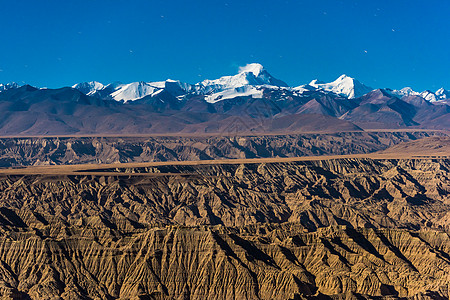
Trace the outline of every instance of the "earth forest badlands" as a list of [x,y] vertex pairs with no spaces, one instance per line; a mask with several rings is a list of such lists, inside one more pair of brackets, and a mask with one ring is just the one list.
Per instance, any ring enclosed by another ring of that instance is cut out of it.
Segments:
[[446,90],[415,92],[411,89],[372,89],[345,74],[329,84],[315,80],[298,87],[289,87],[258,64],[249,64],[234,75],[189,85],[175,80],[107,85],[91,82],[55,89],[13,84],[2,85],[0,137],[0,292],[5,299],[191,299],[381,299],[447,299],[450,294],[450,136],[450,108]]
[[449,55],[450,1],[362,1],[350,0],[290,1],[144,1],[0,1],[0,289],[0,299],[231,299],[406,299],[417,300],[450,299],[450,116]]

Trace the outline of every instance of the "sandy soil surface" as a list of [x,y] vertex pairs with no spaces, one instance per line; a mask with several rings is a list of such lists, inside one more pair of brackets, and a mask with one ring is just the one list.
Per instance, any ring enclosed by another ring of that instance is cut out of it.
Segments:
[[[367,154],[345,155],[321,156],[292,157],[286,158],[270,158],[238,159],[209,160],[199,161],[177,161],[155,162],[133,163],[101,164],[66,165],[44,166],[34,166],[22,168],[12,168],[0,169],[0,175],[52,174],[67,175],[91,175],[95,176],[114,175],[120,175],[122,172],[114,172],[113,169],[138,168],[142,168],[160,166],[189,166],[206,165],[249,164],[274,163],[284,163],[306,161],[320,161],[359,158],[382,159],[450,159],[450,152],[442,152],[438,151],[434,152],[429,151],[427,152],[417,152],[379,153]],[[123,175],[130,176],[153,176],[170,175],[167,174],[123,173]]]

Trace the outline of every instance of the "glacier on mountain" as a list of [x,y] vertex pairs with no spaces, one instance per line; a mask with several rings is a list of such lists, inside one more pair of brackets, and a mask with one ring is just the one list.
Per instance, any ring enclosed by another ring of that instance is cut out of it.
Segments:
[[363,84],[357,80],[344,74],[343,74],[334,81],[329,83],[325,83],[317,80],[317,79],[310,82],[308,86],[318,89],[337,94],[345,97],[351,99],[359,97],[373,90],[373,89]]

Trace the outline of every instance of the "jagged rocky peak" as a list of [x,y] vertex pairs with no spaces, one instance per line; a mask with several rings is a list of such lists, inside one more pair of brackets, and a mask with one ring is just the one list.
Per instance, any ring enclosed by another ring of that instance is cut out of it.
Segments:
[[245,75],[248,82],[248,84],[255,85],[269,85],[287,87],[288,85],[284,82],[272,76],[261,64],[256,63],[252,63],[239,68],[239,72],[238,75],[242,74]]
[[399,90],[395,90],[391,91],[392,94],[399,97],[415,95],[415,96],[419,96],[424,99],[430,102],[438,102],[438,101],[450,99],[450,91],[447,90],[442,87],[435,92],[433,92],[430,90],[426,90],[420,93],[415,91],[410,87],[406,87]]
[[402,89],[398,91],[401,95],[409,96],[410,95],[418,95],[419,93],[415,91],[410,87],[406,87],[402,88]]
[[179,96],[184,95],[192,91],[192,85],[188,83],[182,82],[178,80],[167,79],[164,83],[164,89],[174,96]]
[[329,83],[325,83],[316,79],[310,82],[308,86],[330,92],[349,98],[356,98],[368,93],[373,90],[373,89],[365,85],[359,81],[344,74],[340,76],[334,81]]
[[450,91],[445,89],[442,87],[436,91],[435,94],[437,96],[438,100],[443,100],[450,99]]
[[433,92],[429,90],[426,90],[422,92],[421,91],[420,95],[422,98],[430,102],[436,102],[438,100],[436,96]]
[[447,90],[442,87],[435,92],[429,91],[431,90],[426,90],[420,93],[420,96],[426,100],[430,102],[438,102],[438,101],[450,99],[450,91]]
[[116,100],[131,101],[137,100],[147,96],[154,96],[160,93],[164,90],[166,90],[175,96],[185,94],[191,91],[191,85],[180,81],[169,79],[165,81],[147,82],[134,82],[129,84],[119,85],[111,95],[112,98]]
[[246,84],[253,85],[269,85],[287,87],[289,86],[285,82],[278,79],[274,77],[265,69],[263,65],[256,63],[251,63],[239,68],[239,73],[235,76],[241,77],[245,77]]
[[19,84],[18,84],[14,82],[10,82],[12,83],[8,83],[4,84],[0,83],[0,92],[5,91],[10,89],[14,89],[19,87]]
[[191,88],[190,84],[185,83],[175,80],[169,79],[165,81],[148,82],[142,81],[123,84],[119,82],[106,85],[99,82],[94,81],[75,84],[72,88],[78,89],[83,93],[90,96],[96,96],[102,98],[111,99],[119,101],[132,101],[140,99],[147,96],[155,95],[165,89],[167,90],[176,96],[189,92]]
[[114,100],[121,101],[121,100],[126,101],[133,101],[155,93],[163,89],[158,85],[153,85],[149,83],[141,81],[139,82],[135,82],[127,84],[121,85],[110,95]]
[[72,86],[72,88],[76,89],[87,95],[91,95],[98,91],[105,89],[106,86],[103,84],[99,82],[95,81],[89,81],[91,82],[86,82],[78,83]]
[[252,63],[246,65],[239,68],[238,76],[245,76],[247,84],[254,85],[271,85],[275,86],[288,87],[286,83],[272,76],[261,64],[257,63]]

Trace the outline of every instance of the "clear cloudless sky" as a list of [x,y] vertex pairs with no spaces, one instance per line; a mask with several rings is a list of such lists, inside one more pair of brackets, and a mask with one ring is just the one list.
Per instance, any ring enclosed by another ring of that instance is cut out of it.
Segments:
[[410,86],[419,91],[427,89],[450,88],[450,1],[444,0],[347,0],[279,0],[226,0],[222,1],[172,0],[64,0],[0,0],[0,83],[15,82],[53,88],[71,85],[78,82],[95,80],[103,83],[164,80],[168,78],[194,83],[202,80],[235,74],[239,66],[258,61],[273,75],[293,86],[304,84],[315,78],[328,82],[345,73],[374,88],[382,87],[399,88]]

